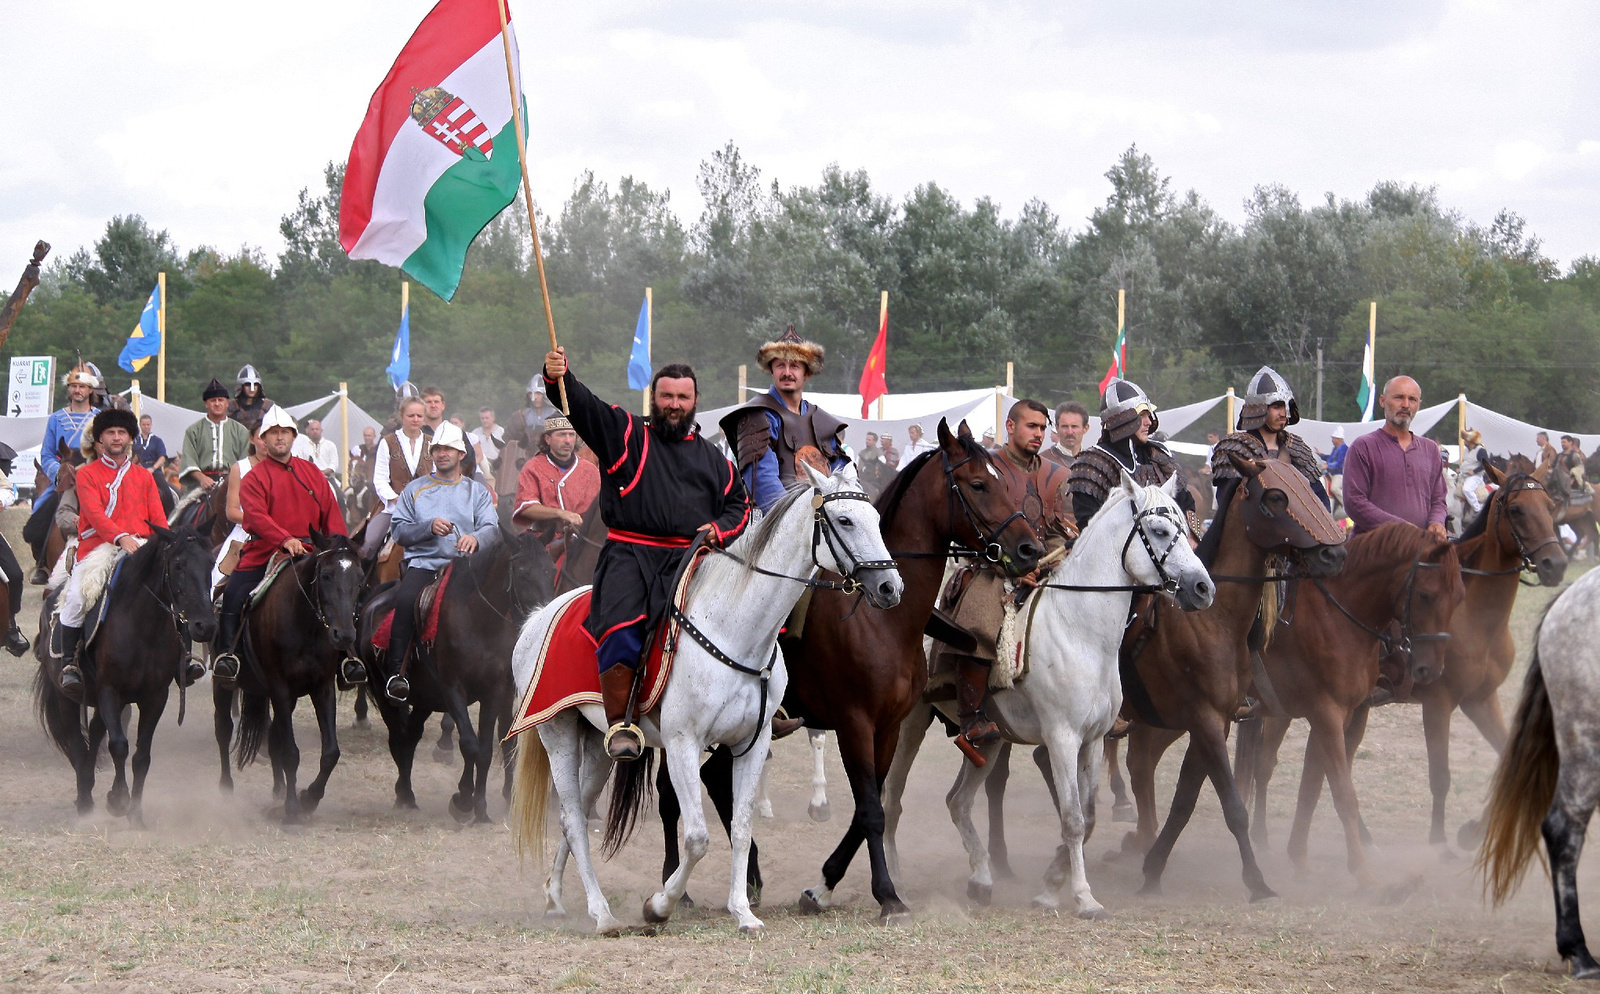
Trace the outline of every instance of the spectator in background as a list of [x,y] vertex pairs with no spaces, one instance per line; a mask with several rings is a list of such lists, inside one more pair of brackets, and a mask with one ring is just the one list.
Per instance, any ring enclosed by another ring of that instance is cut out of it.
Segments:
[[898,472],[900,461],[900,452],[893,445],[892,436],[886,433],[881,435],[880,442],[880,448],[885,465],[890,469]]
[[305,431],[297,435],[291,449],[291,455],[311,462],[326,475],[334,476],[338,474],[340,467],[340,459],[337,446],[329,439],[325,437],[322,422],[316,419],[309,419],[305,425]]
[[923,429],[920,424],[911,424],[908,429],[909,441],[903,456],[908,463],[924,452],[930,452],[938,448],[937,443],[925,439]]
[[506,442],[506,433],[497,423],[493,407],[485,406],[479,409],[480,427],[469,433],[469,438],[476,444],[484,460],[493,470],[498,471],[500,454]]
[[1332,434],[1332,451],[1324,458],[1328,479],[1328,492],[1334,503],[1334,512],[1336,517],[1343,517],[1343,486],[1345,461],[1349,450],[1342,427],[1334,427]]
[[529,453],[537,451],[543,436],[544,421],[552,414],[545,392],[542,376],[535,376],[528,384],[525,406],[514,415],[506,435],[507,439],[519,442],[524,452]]
[[1058,405],[1055,412],[1056,443],[1040,453],[1042,457],[1070,469],[1072,463],[1080,453],[1089,422],[1089,413],[1084,405],[1075,401],[1067,401]]
[[1558,457],[1556,449],[1550,445],[1547,433],[1541,431],[1536,434],[1536,448],[1538,452],[1538,463],[1541,468],[1553,467]]
[[139,433],[133,444],[134,457],[139,465],[146,469],[158,471],[164,467],[169,455],[162,437],[153,434],[153,418],[149,415],[143,415],[139,421]]

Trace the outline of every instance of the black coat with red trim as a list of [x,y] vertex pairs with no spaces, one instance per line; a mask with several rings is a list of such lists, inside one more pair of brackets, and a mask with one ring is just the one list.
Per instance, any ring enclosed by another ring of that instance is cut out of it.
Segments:
[[[647,545],[653,539],[677,546],[693,539],[701,525],[713,523],[725,544],[736,538],[749,522],[750,509],[743,483],[732,464],[715,445],[694,432],[681,441],[668,441],[643,418],[600,400],[568,371],[565,382],[573,427],[598,458],[602,472],[601,513],[615,540],[636,537]],[[550,396],[556,396],[554,382],[549,382]]]
[[[598,644],[614,631],[643,621],[652,626],[660,620],[669,603],[673,581],[688,546],[702,525],[712,523],[724,545],[738,537],[749,523],[750,507],[740,474],[717,447],[694,432],[680,441],[667,441],[647,420],[598,399],[568,371],[565,383],[573,426],[599,459],[602,472],[601,513],[611,532],[597,562],[590,613],[584,626]],[[549,396],[556,396],[554,381],[547,381]]]

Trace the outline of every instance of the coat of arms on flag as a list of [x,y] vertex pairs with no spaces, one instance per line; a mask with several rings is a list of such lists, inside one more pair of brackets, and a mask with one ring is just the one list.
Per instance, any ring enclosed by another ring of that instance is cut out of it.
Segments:
[[441,87],[436,86],[414,91],[410,114],[424,131],[457,154],[482,161],[492,154],[493,138],[487,125],[462,99]]

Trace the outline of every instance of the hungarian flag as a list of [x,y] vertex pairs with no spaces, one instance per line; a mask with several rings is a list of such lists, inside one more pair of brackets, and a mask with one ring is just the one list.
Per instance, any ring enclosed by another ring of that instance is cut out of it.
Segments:
[[1363,354],[1361,380],[1356,401],[1361,411],[1361,421],[1373,421],[1374,407],[1377,394],[1375,380],[1375,302],[1373,308],[1373,315]]
[[1125,376],[1126,364],[1126,327],[1119,327],[1117,336],[1114,346],[1114,353],[1112,361],[1105,375],[1099,385],[1099,394],[1103,397],[1108,386],[1113,378]]
[[866,360],[859,384],[859,392],[862,398],[861,417],[867,420],[871,403],[888,393],[885,378],[887,343],[887,309],[886,303],[880,314],[880,326],[877,336]]
[[[440,0],[415,31],[374,94],[352,146],[343,183],[340,208],[340,243],[352,259],[375,259],[397,267],[448,301],[459,286],[468,248],[479,232],[515,198],[521,176],[498,0]],[[520,65],[513,37],[511,65]]]

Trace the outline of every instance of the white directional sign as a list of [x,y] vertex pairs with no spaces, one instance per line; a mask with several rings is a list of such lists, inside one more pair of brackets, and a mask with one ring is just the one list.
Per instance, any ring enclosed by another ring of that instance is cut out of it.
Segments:
[[11,359],[8,393],[5,414],[11,417],[35,417],[49,415],[53,409],[54,367],[54,356],[18,356]]

